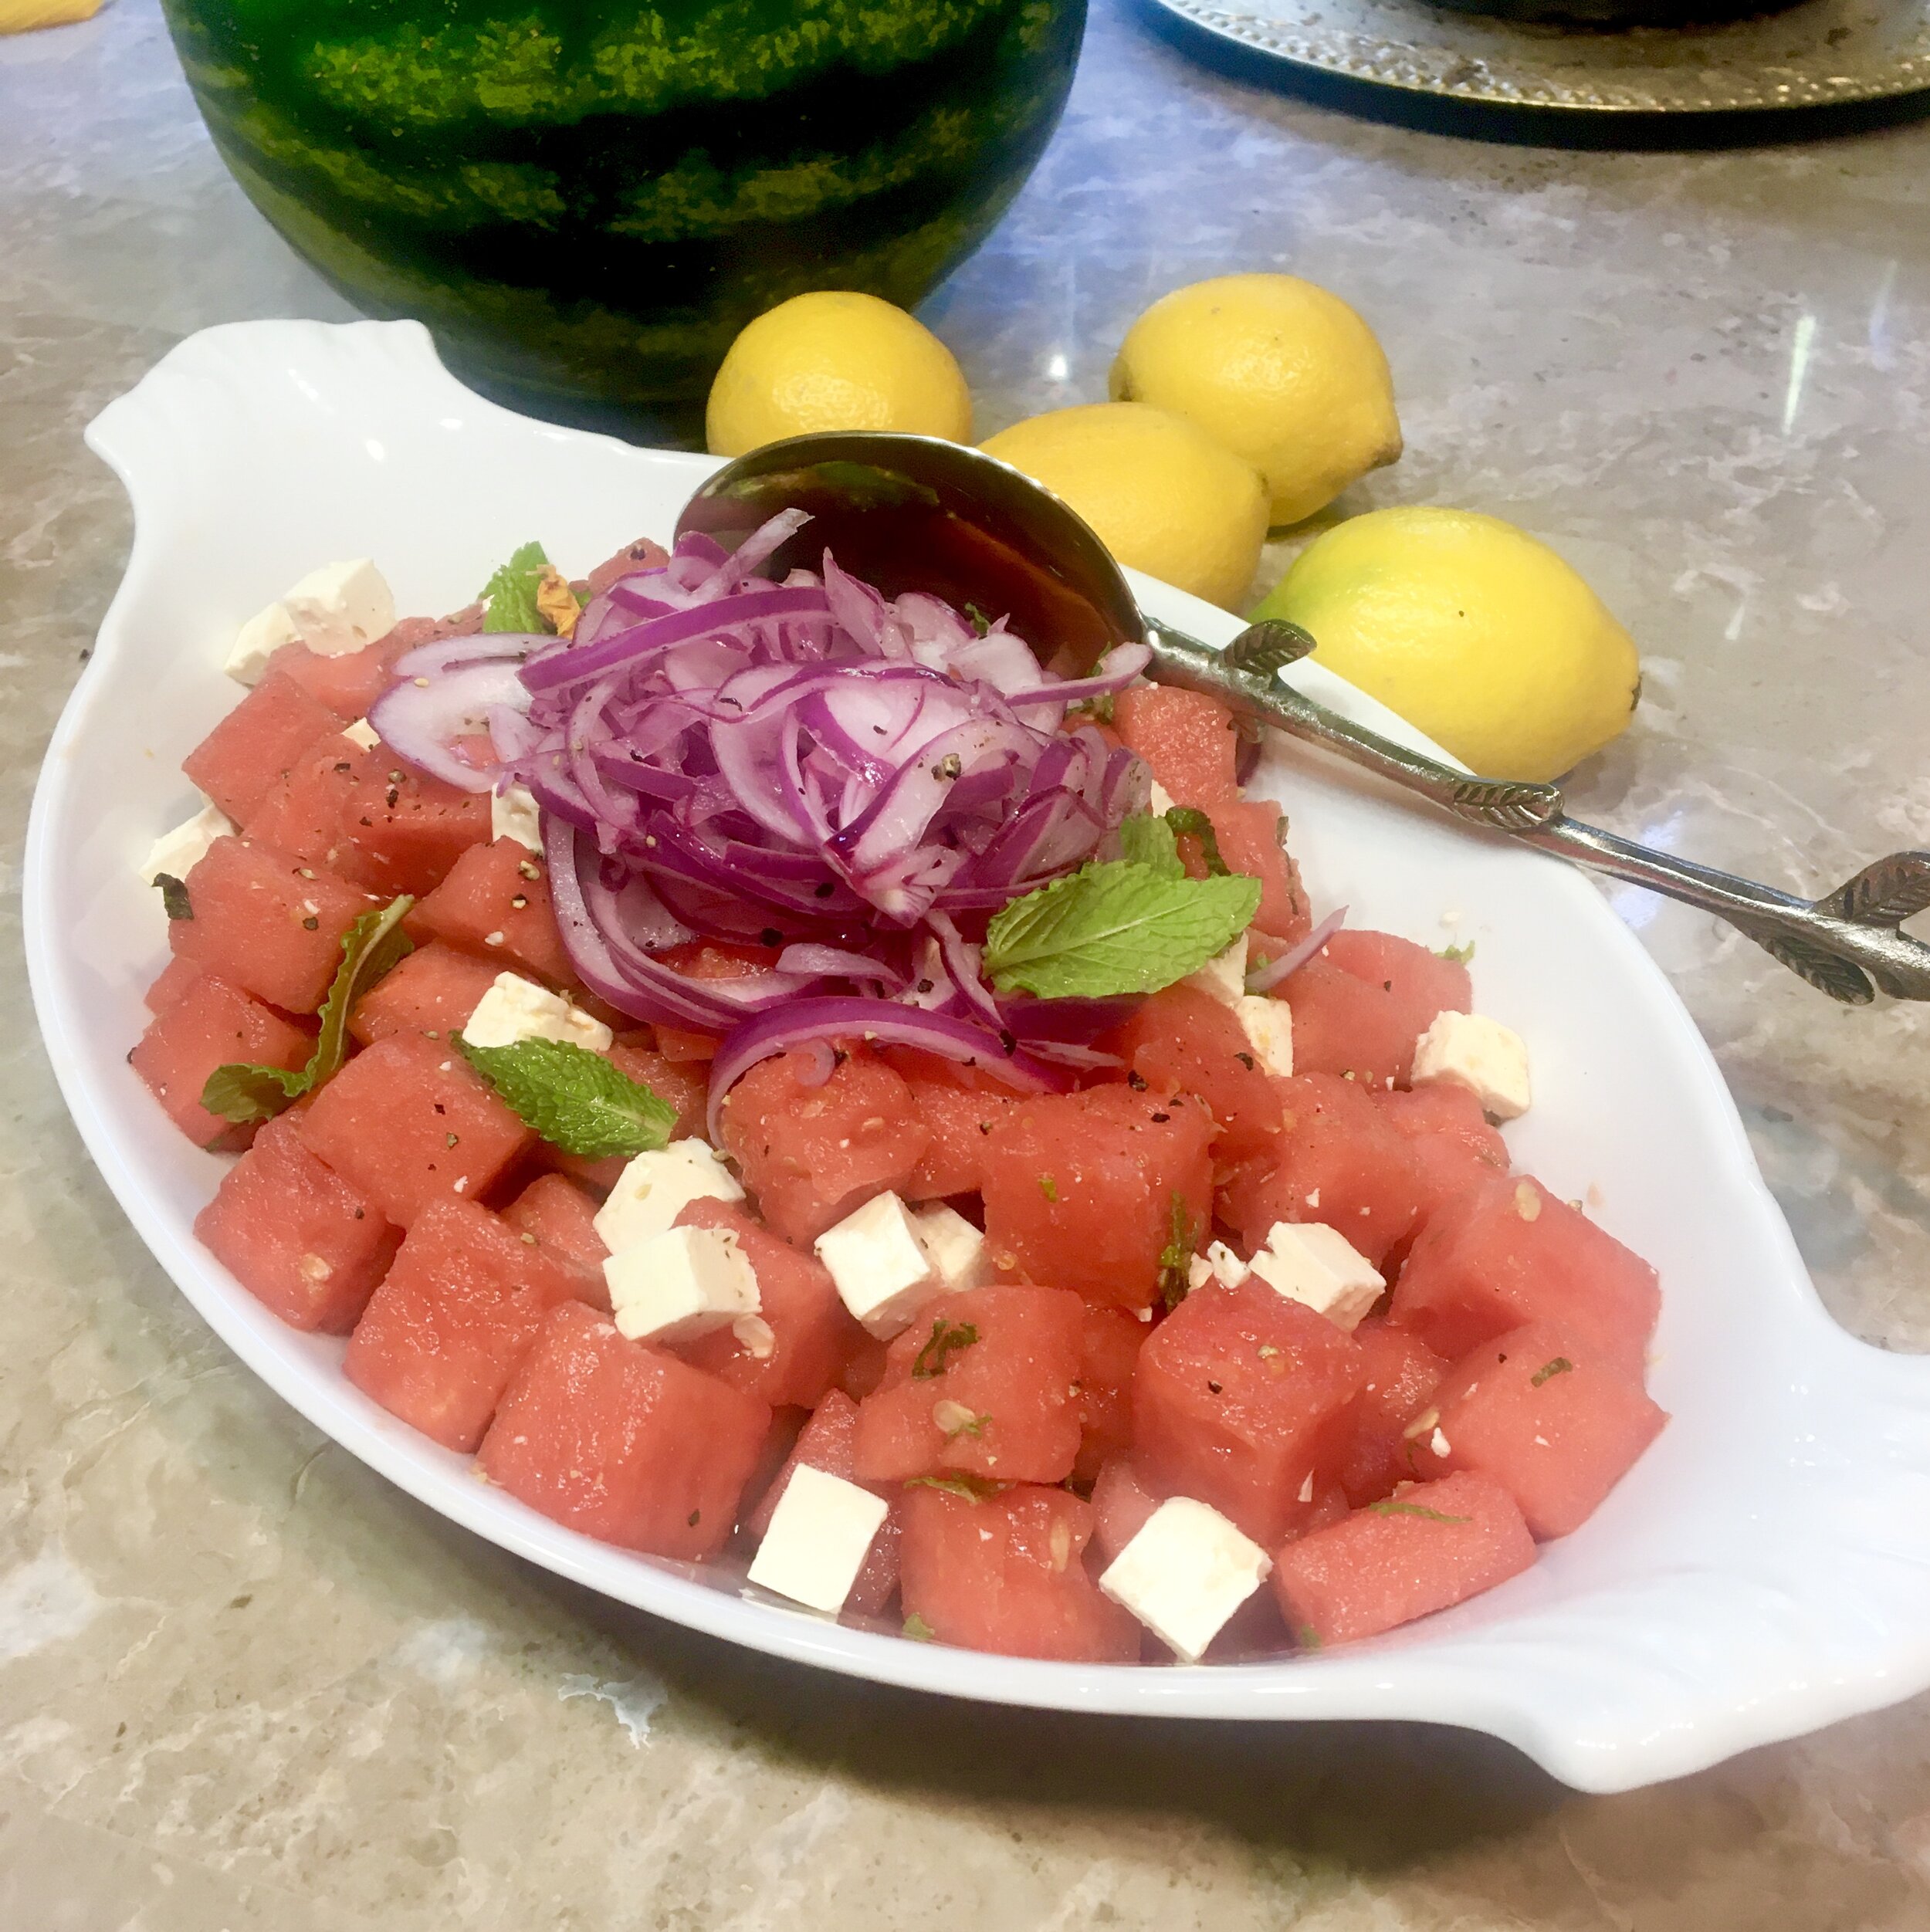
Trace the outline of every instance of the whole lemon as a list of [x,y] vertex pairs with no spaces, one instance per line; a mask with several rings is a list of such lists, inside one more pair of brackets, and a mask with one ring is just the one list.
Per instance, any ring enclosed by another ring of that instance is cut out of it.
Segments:
[[712,453],[732,457],[791,435],[839,430],[909,431],[966,442],[972,435],[970,391],[957,361],[938,338],[906,312],[871,294],[825,290],[793,297],[750,322],[735,338],[713,381],[706,408],[706,442]]
[[1257,472],[1196,427],[1166,411],[1137,403],[1106,403],[1072,407],[1027,419],[991,437],[980,446],[1055,491],[1089,523],[1119,563],[1139,569],[1215,604],[1232,608],[1245,596],[1257,566],[1268,526],[1265,489]]
[[1640,692],[1637,647],[1581,577],[1551,549],[1515,526],[1489,515],[1434,507],[1385,508],[1342,523],[1310,543],[1254,615],[1285,618],[1303,626],[1316,640],[1315,659],[1401,715],[1483,776],[1529,780],[1551,780],[1612,739],[1628,725]]
[[1251,273],[1217,278],[1177,289],[1153,304],[1131,327],[1111,369],[1109,391],[1116,400],[1140,400],[1187,418],[1258,469],[1267,482],[1273,525],[1293,524],[1313,514],[1368,471],[1397,459],[1403,446],[1387,359],[1370,328],[1344,300],[1312,283],[1279,273]]

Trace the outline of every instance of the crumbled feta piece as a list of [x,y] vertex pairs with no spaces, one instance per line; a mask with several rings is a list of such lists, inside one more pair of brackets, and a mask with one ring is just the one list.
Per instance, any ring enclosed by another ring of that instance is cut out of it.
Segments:
[[1273,1565],[1266,1553],[1217,1511],[1189,1497],[1175,1497],[1163,1503],[1099,1578],[1099,1589],[1151,1629],[1183,1660],[1197,1663],[1234,1612],[1268,1575]]
[[818,1237],[814,1246],[849,1312],[877,1339],[890,1340],[912,1322],[926,1304],[947,1290],[920,1237],[917,1223],[898,1195],[887,1192],[876,1196]]
[[1263,1247],[1254,1254],[1250,1269],[1285,1298],[1300,1302],[1349,1331],[1371,1309],[1385,1288],[1383,1278],[1336,1230],[1323,1223],[1275,1223]]
[[1474,1093],[1486,1112],[1503,1120],[1515,1118],[1529,1110],[1532,1098],[1528,1054],[1524,1041],[1512,1030],[1485,1016],[1444,1011],[1437,1015],[1417,1044],[1412,1072],[1412,1084],[1452,1084]]
[[515,973],[500,973],[462,1024],[462,1033],[469,1044],[481,1047],[501,1047],[534,1039],[564,1042],[597,1052],[610,1047],[615,1038],[611,1028],[555,993]]
[[365,716],[344,727],[342,734],[363,749],[374,749],[381,742],[379,736]]
[[493,793],[491,800],[492,840],[508,837],[538,853],[543,849],[537,801],[527,787],[513,783],[501,793]]
[[642,1153],[631,1159],[593,1220],[596,1232],[614,1254],[671,1230],[682,1210],[694,1200],[708,1198],[733,1203],[746,1198],[742,1186],[706,1142],[694,1137],[675,1142],[665,1149]]
[[1188,1264],[1188,1278],[1189,1292],[1198,1291],[1217,1279],[1214,1266],[1206,1257],[1197,1254],[1190,1257]]
[[1293,1072],[1292,1008],[1286,1000],[1262,995],[1242,995],[1234,1003],[1235,1012],[1251,1048],[1253,1057],[1262,1072],[1282,1078],[1291,1077]]
[[734,1340],[755,1360],[769,1360],[776,1351],[776,1332],[769,1323],[757,1315],[740,1315],[730,1324]]
[[394,601],[388,585],[370,560],[361,559],[328,563],[307,574],[240,628],[224,667],[229,675],[247,685],[257,682],[275,649],[297,639],[318,655],[339,656],[363,649],[388,633],[396,622]]
[[1243,933],[1230,946],[1183,981],[1184,984],[1236,1008],[1244,995],[1248,947],[1248,936]]
[[183,881],[218,837],[233,834],[236,829],[231,820],[211,804],[185,821],[154,841],[140,871],[144,882],[151,887],[162,873]]
[[911,1219],[931,1264],[947,1292],[979,1287],[990,1278],[989,1254],[984,1234],[958,1212],[942,1203],[912,1211]]
[[1175,808],[1176,802],[1172,797],[1156,779],[1151,783],[1149,800],[1149,809],[1154,815],[1163,816],[1168,811]]
[[801,1463],[793,1471],[747,1574],[749,1582],[812,1609],[834,1616],[841,1610],[865,1562],[870,1547],[889,1512],[885,1501],[858,1485]]
[[1211,1242],[1204,1256],[1194,1255],[1189,1262],[1189,1284],[1191,1290],[1198,1290],[1214,1281],[1229,1287],[1236,1287],[1244,1282],[1250,1271],[1248,1264],[1223,1242]]
[[732,1232],[700,1227],[677,1227],[608,1256],[603,1264],[615,1322],[621,1333],[631,1339],[674,1342],[690,1341],[759,1311],[761,1301],[756,1275]]
[[259,682],[275,651],[296,637],[293,619],[282,603],[278,601],[267,606],[241,626],[231,645],[223,667],[226,675],[245,685],[252,686]]

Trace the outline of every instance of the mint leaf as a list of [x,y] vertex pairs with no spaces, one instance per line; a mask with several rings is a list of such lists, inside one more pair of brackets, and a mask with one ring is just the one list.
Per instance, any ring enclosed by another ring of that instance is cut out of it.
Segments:
[[1546,1364],[1531,1377],[1531,1386],[1538,1389],[1554,1376],[1573,1371],[1573,1364],[1566,1357],[1557,1356]]
[[1441,1524],[1464,1524],[1474,1520],[1469,1516],[1447,1514],[1420,1505],[1394,1499],[1390,1499],[1368,1504],[1366,1507],[1370,1512],[1384,1516],[1405,1514]]
[[484,631],[543,634],[547,628],[537,602],[539,584],[550,562],[540,543],[532,541],[515,550],[508,562],[493,574],[479,595],[488,606],[483,622]]
[[912,1371],[913,1379],[933,1379],[944,1372],[950,1354],[976,1344],[980,1338],[975,1325],[970,1323],[947,1323],[941,1318],[934,1321],[931,1335],[915,1358]]
[[1186,876],[1185,867],[1178,854],[1176,834],[1167,818],[1150,812],[1130,815],[1118,827],[1117,837],[1120,858],[1126,861],[1149,867],[1163,877],[1181,879]]
[[1001,993],[1022,990],[1041,997],[1097,997],[1156,992],[1197,971],[1248,926],[1261,899],[1261,881],[1241,875],[1199,880],[1171,877],[1149,864],[1122,860],[1090,862],[1080,871],[1007,905],[990,922],[983,962],[984,973]]
[[1212,822],[1206,813],[1196,808],[1171,807],[1164,815],[1165,821],[1176,836],[1190,836],[1199,840],[1209,874],[1214,876],[1227,876],[1231,870],[1222,858]]
[[164,873],[157,873],[154,882],[162,895],[164,912],[169,921],[192,920],[194,915],[189,895],[185,881],[180,878]]
[[666,1145],[678,1114],[645,1084],[631,1078],[602,1056],[572,1043],[534,1038],[498,1047],[478,1047],[457,1036],[456,1043],[465,1057],[527,1125],[561,1150],[587,1159],[634,1155]]
[[204,1084],[201,1104],[209,1111],[236,1125],[254,1125],[273,1118],[294,1101],[318,1088],[338,1071],[347,1057],[348,1020],[356,1002],[414,949],[400,923],[416,902],[405,894],[384,906],[364,912],[350,925],[340,942],[343,957],[319,1011],[320,1029],[316,1044],[305,1067],[293,1071],[247,1063],[229,1063],[216,1068]]
[[1176,1190],[1171,1195],[1170,1238],[1159,1260],[1159,1287],[1167,1309],[1177,1308],[1190,1291],[1190,1265],[1199,1235],[1183,1196]]
[[975,1504],[1001,1494],[1007,1484],[961,1473],[949,1473],[943,1474],[926,1474],[907,1479],[904,1487],[929,1487]]
[[1471,940],[1461,944],[1452,944],[1437,950],[1437,956],[1451,962],[1465,964],[1472,959],[1475,953],[1476,942]]
[[936,1634],[931,1626],[916,1612],[904,1619],[902,1627],[902,1636],[913,1641],[928,1643],[934,1641]]

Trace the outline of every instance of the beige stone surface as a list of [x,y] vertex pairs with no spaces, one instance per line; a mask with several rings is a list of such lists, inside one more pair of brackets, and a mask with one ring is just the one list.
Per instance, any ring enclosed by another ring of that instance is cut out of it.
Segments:
[[[86,418],[189,329],[249,315],[346,313],[279,245],[229,183],[195,120],[151,0],[117,0],[93,22],[0,45],[0,778],[8,968],[0,1105],[0,1926],[6,1932],[577,1932],[1159,1928],[1159,1932],[1489,1932],[1489,1928],[1889,1932],[1930,1926],[1930,1700],[1922,1700],[1662,1789],[1603,1801],[1575,1797],[1483,1737],[1405,1726],[1223,1730],[976,1710],[801,1673],[617,1610],[474,1541],[388,1487],[281,1406],[213,1343],[127,1229],[67,1125],[28,1013],[17,942],[19,840],[38,756],[125,557],[129,524],[119,491],[78,440]],[[1515,518],[1580,563],[1644,645],[1647,688],[1637,728],[1583,777],[1582,806],[1621,830],[1806,891],[1893,847],[1930,844],[1930,130],[1696,157],[1539,153],[1367,127],[1201,73],[1100,0],[1068,123],[999,235],[928,311],[966,364],[987,431],[1031,410],[1095,397],[1124,325],[1164,288],[1235,266],[1289,266],[1345,293],[1382,333],[1397,375],[1409,453],[1345,505],[1446,500]],[[1857,1332],[1914,1349],[1930,1340],[1930,1014],[1839,1012],[1708,922],[1632,892],[1617,902],[1681,988],[1715,1050],[1825,1297]]]

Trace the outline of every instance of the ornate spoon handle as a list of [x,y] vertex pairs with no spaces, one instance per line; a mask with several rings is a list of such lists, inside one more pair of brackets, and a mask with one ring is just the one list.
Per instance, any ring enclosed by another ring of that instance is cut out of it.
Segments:
[[1221,651],[1163,626],[1146,625],[1158,678],[1215,696],[1241,716],[1279,727],[1420,794],[1466,823],[1499,831],[1576,863],[1664,894],[1725,919],[1812,985],[1844,1003],[1868,1004],[1878,990],[1902,1000],[1930,1000],[1930,946],[1901,932],[1901,923],[1930,905],[1930,851],[1903,851],[1873,862],[1836,890],[1813,902],[1653,850],[1568,817],[1557,786],[1471,777],[1353,723],[1279,680],[1278,672],[1313,649],[1313,640],[1295,626],[1267,621],[1251,626]]

